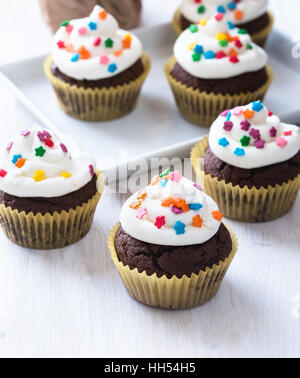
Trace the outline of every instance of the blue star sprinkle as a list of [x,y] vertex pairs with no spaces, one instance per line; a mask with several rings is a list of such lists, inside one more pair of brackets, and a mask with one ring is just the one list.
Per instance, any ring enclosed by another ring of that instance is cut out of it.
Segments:
[[22,155],[13,155],[12,163],[14,164],[19,160],[17,159],[22,158]]
[[256,111],[257,112],[261,111],[263,108],[263,103],[262,105],[261,101],[256,101],[258,102],[253,102],[252,106],[252,110]]
[[185,224],[179,221],[177,221],[175,225],[173,227],[177,235],[184,234],[185,232]]
[[215,52],[214,52],[211,50],[208,51],[204,53],[204,57],[207,59],[214,59],[216,55]]
[[88,25],[90,29],[90,30],[95,31],[93,30],[97,30],[97,23],[96,23],[92,21],[88,24]]
[[228,122],[231,118],[231,114],[232,116],[231,112],[229,112],[226,117],[226,121]]
[[220,139],[219,138],[218,144],[224,147],[227,147],[225,146],[229,145],[229,141],[224,137]]
[[230,30],[234,29],[235,28],[234,24],[229,21],[227,23]]
[[117,65],[114,63],[113,63],[109,65],[108,68],[108,72],[113,73],[117,70]]
[[194,49],[194,53],[195,51],[196,53],[201,55],[202,54],[204,53],[204,50],[202,45],[196,45]]
[[225,14],[226,12],[226,10],[224,6],[218,6],[217,8],[217,12]]
[[236,9],[236,4],[233,2],[229,2],[231,3],[227,3],[229,4],[227,5],[229,9],[233,10]]
[[244,156],[245,154],[245,150],[242,148],[236,148],[234,152],[235,155],[239,157]]
[[202,208],[203,206],[202,204],[198,203],[192,203],[194,204],[189,204],[189,209],[192,210],[198,210]]

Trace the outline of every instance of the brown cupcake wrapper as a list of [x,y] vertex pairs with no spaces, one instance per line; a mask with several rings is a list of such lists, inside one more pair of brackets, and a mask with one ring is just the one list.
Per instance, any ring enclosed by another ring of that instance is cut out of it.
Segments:
[[128,114],[135,108],[141,88],[149,72],[151,64],[149,58],[145,52],[141,58],[144,65],[144,72],[136,79],[126,84],[120,85],[116,87],[97,89],[99,88],[87,88],[79,87],[75,85],[71,85],[56,77],[51,70],[52,60],[51,55],[47,57],[44,63],[44,71],[48,79],[54,88],[60,108],[67,114],[77,119],[88,121],[106,121],[120,118]]
[[55,212],[53,214],[47,213],[43,215],[41,213],[33,214],[32,212],[28,213],[24,211],[20,212],[4,205],[0,205],[0,224],[8,239],[14,243],[26,248],[46,250],[58,248],[62,248],[77,242],[87,234],[92,224],[95,211],[104,187],[104,181],[101,173],[99,171],[97,181],[98,191],[88,202],[76,207],[76,209],[70,209],[69,211]]
[[[270,21],[268,25],[265,28],[258,32],[251,35],[251,38],[253,42],[261,46],[263,48],[271,31],[273,27],[274,21],[274,16],[272,12],[268,10],[268,13]],[[182,28],[180,20],[181,18],[181,10],[182,9],[178,8],[173,16],[172,25],[176,33],[179,35],[185,30]]]
[[224,110],[247,104],[254,101],[260,100],[262,101],[273,79],[273,72],[270,65],[266,65],[268,80],[264,85],[254,92],[250,92],[233,95],[226,95],[203,92],[186,86],[175,79],[171,74],[172,69],[176,63],[176,59],[173,55],[167,62],[165,66],[165,73],[171,87],[178,108],[184,118],[193,123],[202,126],[210,127],[211,125],[219,115]]
[[208,146],[208,137],[205,137],[198,143],[194,147],[191,152],[192,165],[197,177],[202,179],[204,183],[204,191],[216,201],[223,215],[232,219],[247,222],[262,222],[274,220],[286,214],[293,206],[297,196],[300,186],[300,174],[292,180],[280,185],[272,186],[268,186],[268,188],[261,187],[258,189],[254,187],[250,189],[246,186],[241,188],[238,184],[234,186],[231,184],[205,173],[203,169],[203,165],[199,164],[199,159],[202,159]]
[[114,262],[120,274],[125,287],[130,295],[138,301],[146,305],[169,309],[185,309],[198,306],[208,301],[216,294],[229,267],[237,251],[238,247],[237,239],[231,229],[227,226],[231,236],[233,247],[231,252],[225,260],[213,265],[214,266],[198,273],[200,274],[192,274],[191,277],[184,276],[180,279],[174,276],[170,279],[165,276],[157,277],[156,272],[149,277],[145,271],[140,274],[136,268],[131,270],[129,266],[125,266],[118,258],[114,245],[114,241],[115,235],[120,224],[118,223],[111,231],[108,238],[108,244],[113,262]]

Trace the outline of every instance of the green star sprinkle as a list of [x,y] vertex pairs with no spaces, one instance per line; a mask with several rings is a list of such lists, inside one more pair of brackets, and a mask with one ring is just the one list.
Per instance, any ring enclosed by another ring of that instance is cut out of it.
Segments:
[[194,62],[195,61],[196,62],[201,60],[201,55],[200,54],[195,52],[195,53],[192,54],[192,58]]
[[105,47],[110,48],[112,48],[114,43],[112,39],[110,38],[109,38],[105,40]]
[[199,6],[197,11],[198,11],[199,14],[203,14],[204,13],[206,9],[204,5],[200,5],[202,6]]
[[253,49],[253,45],[249,43],[248,45],[247,43],[247,49],[248,49],[252,50]]
[[221,47],[225,47],[228,46],[228,41],[224,40],[221,40],[220,39],[219,44]]
[[243,136],[240,140],[241,145],[244,147],[249,146],[251,138],[245,135],[246,136]]
[[198,29],[197,25],[193,24],[191,24],[189,28],[192,34],[193,33],[194,33],[198,31]]
[[239,29],[238,32],[238,34],[244,34],[242,35],[247,34],[249,33],[244,29]]
[[46,152],[46,150],[41,146],[35,149],[36,156],[43,157]]

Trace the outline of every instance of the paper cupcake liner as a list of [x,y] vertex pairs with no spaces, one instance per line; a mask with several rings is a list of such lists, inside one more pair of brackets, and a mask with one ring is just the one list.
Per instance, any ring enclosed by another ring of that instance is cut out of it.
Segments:
[[268,79],[265,84],[254,92],[250,92],[233,95],[226,95],[203,92],[186,86],[175,79],[171,74],[171,72],[176,62],[174,55],[167,62],[165,66],[165,73],[171,87],[178,108],[184,118],[193,123],[202,126],[210,127],[212,124],[222,111],[239,106],[246,105],[254,101],[260,100],[262,101],[273,79],[273,72],[270,66],[266,64]]
[[8,239],[14,243],[26,248],[47,250],[51,249],[60,248],[73,244],[83,238],[89,231],[93,221],[94,214],[104,186],[104,182],[101,174],[98,175],[98,191],[88,202],[67,211],[48,213],[44,215],[40,213],[34,214],[32,212],[28,213],[24,211],[20,212],[4,205],[0,205],[0,224]]
[[191,158],[193,167],[197,177],[204,179],[204,191],[216,201],[223,215],[229,218],[246,222],[262,222],[274,220],[286,214],[292,208],[297,196],[300,186],[300,174],[292,180],[280,185],[264,187],[257,188],[253,187],[250,189],[246,186],[241,188],[238,184],[234,186],[230,183],[226,183],[225,180],[218,180],[217,178],[205,173],[202,166],[199,163],[199,159],[203,158],[208,145],[208,137],[205,137],[198,143],[194,147],[191,152]]
[[270,20],[269,25],[262,30],[256,33],[251,35],[252,40],[257,44],[263,48],[271,31],[273,27],[274,21],[274,16],[272,12],[270,11],[268,11],[269,18]]
[[97,89],[99,88],[87,88],[79,87],[75,85],[71,85],[56,77],[51,70],[52,60],[51,55],[47,57],[44,63],[44,71],[48,79],[54,88],[60,108],[66,113],[74,118],[86,121],[106,121],[116,119],[125,116],[135,108],[141,88],[150,70],[150,59],[144,52],[141,58],[144,65],[144,72],[136,79],[126,84],[120,85],[116,87]]
[[[268,13],[270,21],[268,25],[262,30],[256,33],[251,35],[252,40],[257,44],[263,47],[265,47],[264,46],[269,35],[272,29],[274,22],[274,16],[272,12],[268,10]],[[181,20],[181,10],[179,7],[173,16],[172,25],[175,31],[179,36],[184,30],[181,25],[180,18]]]
[[231,236],[233,245],[231,253],[225,260],[215,264],[212,268],[208,268],[204,271],[200,271],[199,274],[192,274],[191,277],[184,276],[180,279],[174,276],[170,279],[165,276],[157,277],[156,272],[149,277],[145,271],[140,274],[136,268],[131,270],[128,266],[124,266],[118,257],[114,245],[114,241],[115,235],[120,224],[116,224],[110,232],[108,239],[108,244],[113,262],[114,262],[121,276],[123,282],[128,292],[134,299],[146,305],[169,309],[184,309],[198,306],[210,300],[216,293],[220,286],[228,268],[232,261],[237,251],[238,247],[237,239],[231,229],[227,226]]

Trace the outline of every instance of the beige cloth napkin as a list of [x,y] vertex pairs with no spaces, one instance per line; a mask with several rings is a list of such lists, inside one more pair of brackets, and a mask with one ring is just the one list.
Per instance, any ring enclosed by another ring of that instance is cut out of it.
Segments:
[[61,22],[68,19],[73,19],[85,17],[89,15],[95,5],[98,4],[102,6],[118,20],[121,28],[128,29],[135,27],[139,24],[142,6],[141,1],[143,0],[40,0],[40,7],[45,20],[51,28],[53,32],[56,32]]

